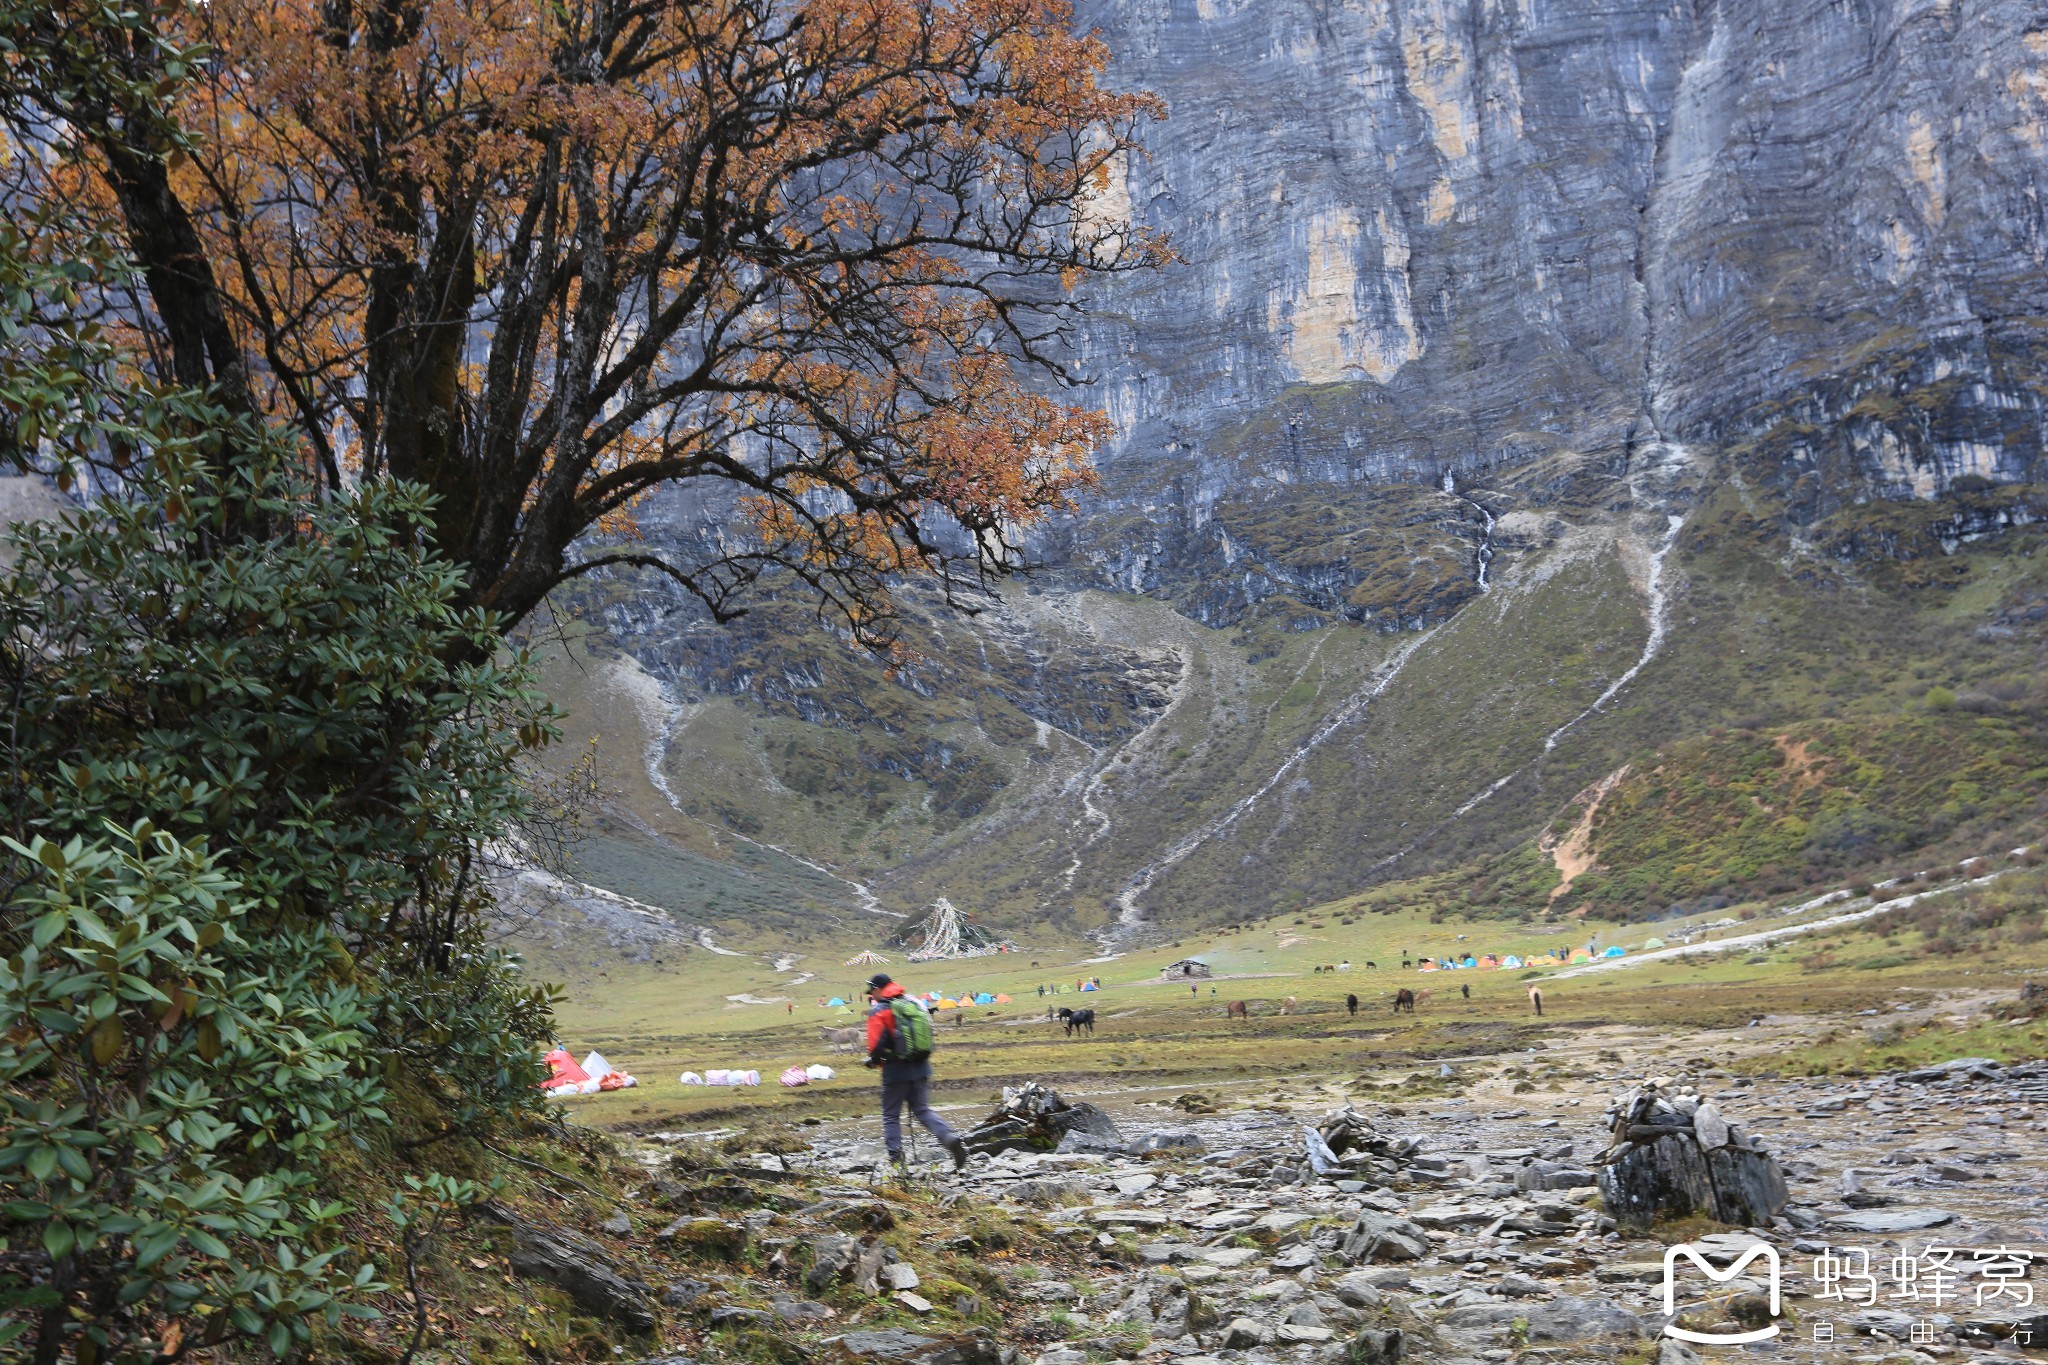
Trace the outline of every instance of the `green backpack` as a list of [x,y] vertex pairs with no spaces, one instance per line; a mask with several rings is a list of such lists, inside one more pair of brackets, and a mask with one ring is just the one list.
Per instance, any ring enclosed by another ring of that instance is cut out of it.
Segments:
[[930,1015],[920,1002],[904,995],[892,998],[888,1003],[896,1025],[893,1034],[893,1053],[898,1060],[921,1061],[930,1058],[934,1043]]

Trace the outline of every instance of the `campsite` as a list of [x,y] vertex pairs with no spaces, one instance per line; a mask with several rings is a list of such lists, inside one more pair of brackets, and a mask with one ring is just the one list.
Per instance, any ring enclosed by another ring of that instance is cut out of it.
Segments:
[[[813,982],[781,984],[821,969],[813,959],[734,959],[699,953],[656,969],[612,966],[578,982],[561,1014],[564,1039],[619,1060],[644,1081],[639,1089],[572,1100],[578,1122],[645,1133],[745,1116],[863,1114],[872,1106],[872,1077],[819,1041],[819,1026],[858,1023],[866,975],[884,969],[934,1006],[942,1104],[983,1096],[994,1086],[1034,1077],[1107,1092],[1144,1091],[1288,1074],[1403,1076],[1420,1065],[1568,1046],[1586,1031],[1686,1023],[1740,1025],[1759,1015],[1853,1014],[1899,995],[1932,1000],[1947,992],[2004,989],[2036,963],[2027,955],[1987,964],[1912,957],[1847,973],[1814,974],[1813,961],[1878,960],[1886,943],[1860,919],[1811,933],[1806,927],[1862,912],[1846,896],[1826,904],[1737,907],[1634,929],[1606,927],[1596,947],[1553,926],[1435,923],[1421,913],[1347,914],[1343,904],[1091,963],[1083,953],[1002,955],[910,964],[874,948],[839,948]],[[757,1088],[717,1089],[676,1084],[680,1072],[745,1065],[769,1082]],[[2039,1032],[1990,1030],[1946,1044],[2006,1056],[2036,1045]],[[1874,1064],[1880,1049],[1843,1042],[1815,1046],[1808,1064],[1823,1070]],[[1049,1015],[1085,1001],[1099,1019],[1093,1036],[1069,1040]],[[836,1080],[789,1091],[772,1083],[779,1073],[820,1063],[838,1068]],[[1392,996],[1401,987],[1430,992],[1414,1016],[1392,1014]],[[1197,956],[1214,974],[1194,979],[1162,975],[1170,965]],[[1223,1011],[1230,1000],[1248,1001],[1252,1027],[1227,1029]],[[1525,993],[1530,981],[1544,985],[1545,1017],[1534,1018]],[[1317,968],[1343,960],[1353,970],[1325,976]],[[1345,994],[1361,996],[1358,1016],[1345,1014]],[[541,963],[577,979],[573,962]],[[1288,995],[1300,1002],[1288,1017],[1278,1011]],[[1762,947],[1750,940],[1772,932],[1783,937]],[[735,1003],[741,993],[772,1003]]]

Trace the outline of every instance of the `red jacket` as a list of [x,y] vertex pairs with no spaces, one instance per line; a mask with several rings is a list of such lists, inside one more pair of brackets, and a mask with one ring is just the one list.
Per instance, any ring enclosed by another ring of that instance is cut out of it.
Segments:
[[898,1027],[892,1010],[887,1002],[904,994],[904,988],[898,983],[892,982],[872,994],[875,1001],[867,1020],[866,1037],[868,1056],[874,1060],[889,1060],[894,1054],[893,1035]]

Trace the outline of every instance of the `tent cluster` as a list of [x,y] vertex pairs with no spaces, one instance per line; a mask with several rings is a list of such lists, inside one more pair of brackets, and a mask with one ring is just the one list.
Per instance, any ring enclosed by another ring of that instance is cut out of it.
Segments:
[[1008,994],[983,992],[971,993],[962,992],[954,995],[937,992],[929,992],[917,997],[931,1009],[968,1008],[978,1006],[1006,1004],[1011,1003],[1011,998]]
[[[1548,953],[1524,958],[1513,954],[1499,955],[1495,954],[1450,956],[1440,958],[1426,957],[1419,960],[1418,969],[1425,972],[1474,969],[1479,970],[1512,969],[1591,961],[1597,956],[1601,958],[1620,958],[1627,952],[1621,945],[1613,945],[1596,954],[1590,947],[1555,949]],[[1661,941],[1653,941],[1656,946],[1661,946]]]
[[627,1073],[615,1070],[601,1055],[593,1051],[584,1060],[580,1066],[566,1050],[557,1047],[545,1055],[544,1060],[550,1071],[550,1077],[542,1083],[544,1094],[551,1098],[560,1098],[572,1095],[584,1095],[638,1086],[637,1079]]

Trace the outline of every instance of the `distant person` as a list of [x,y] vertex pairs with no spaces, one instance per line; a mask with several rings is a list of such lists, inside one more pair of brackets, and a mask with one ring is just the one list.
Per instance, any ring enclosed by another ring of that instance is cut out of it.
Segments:
[[1347,994],[1346,1001],[1346,1006],[1349,1015],[1354,1017],[1357,1013],[1359,1004],[1359,1000],[1356,993]]
[[1194,984],[1190,984],[1190,990],[1191,998],[1198,998],[1198,986]]
[[1046,993],[1044,985],[1040,984],[1037,988],[1038,997],[1042,999]]
[[889,1162],[899,1167],[905,1166],[900,1117],[906,1102],[914,1116],[952,1157],[955,1170],[965,1170],[969,1157],[965,1144],[929,1104],[933,1039],[930,1015],[921,1003],[909,996],[886,974],[878,973],[867,982],[867,996],[871,1003],[866,1032],[868,1068],[881,1068],[882,1131]]

